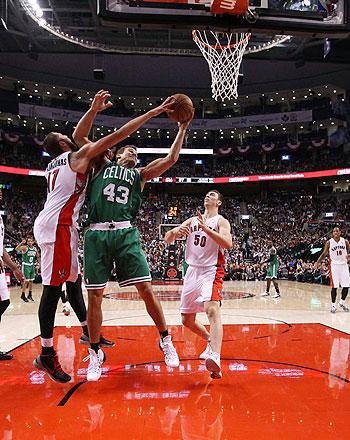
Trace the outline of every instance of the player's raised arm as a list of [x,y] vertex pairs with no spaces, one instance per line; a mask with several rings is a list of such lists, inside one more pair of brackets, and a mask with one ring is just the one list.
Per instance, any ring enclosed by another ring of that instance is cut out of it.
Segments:
[[152,179],[160,176],[177,162],[183,143],[188,127],[193,118],[193,114],[189,121],[179,124],[179,130],[175,139],[172,145],[168,154],[164,158],[156,159],[140,170],[141,177],[143,184]]
[[326,244],[322,253],[318,259],[315,264],[315,268],[318,269],[322,260],[326,257],[329,252],[330,245],[330,241],[328,239],[326,243]]
[[164,112],[170,112],[173,104],[173,99],[169,97],[159,106],[138,117],[131,120],[124,125],[115,132],[102,138],[95,142],[91,142],[85,145],[78,151],[71,154],[70,165],[73,171],[84,173],[86,172],[90,164],[91,160],[103,153],[110,148],[124,140],[150,119]]
[[170,230],[165,234],[164,241],[168,244],[170,244],[174,242],[177,238],[184,237],[188,236],[190,233],[190,226],[192,219],[193,218],[189,218],[181,224],[181,225]]
[[26,241],[24,238],[21,242],[21,243],[18,244],[15,249],[16,252],[20,252],[22,253],[26,252],[27,248]]
[[220,218],[218,223],[219,231],[217,232],[211,229],[207,226],[201,213],[198,210],[197,215],[199,224],[203,231],[217,243],[221,248],[226,249],[231,249],[233,245],[232,239],[231,228],[230,223],[225,218]]
[[82,147],[91,141],[88,138],[90,132],[95,118],[97,113],[109,108],[114,104],[106,100],[110,98],[109,91],[101,90],[96,93],[90,108],[83,116],[79,121],[73,133],[73,139],[78,147]]

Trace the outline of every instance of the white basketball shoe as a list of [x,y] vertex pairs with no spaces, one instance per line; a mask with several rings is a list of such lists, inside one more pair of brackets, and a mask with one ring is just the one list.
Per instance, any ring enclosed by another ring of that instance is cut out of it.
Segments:
[[69,303],[70,302],[65,302],[63,306],[63,310],[62,311],[65,316],[69,316],[71,312],[71,307]]
[[88,360],[89,358],[89,364],[87,370],[87,381],[98,381],[101,376],[102,372],[102,365],[104,362],[106,358],[104,352],[100,349],[99,349],[97,354],[93,349],[89,348],[88,350],[89,354],[84,360]]
[[163,351],[165,359],[165,364],[170,367],[178,367],[180,362],[179,359],[177,352],[172,342],[172,339],[170,335],[167,336],[160,340],[159,345],[161,350]]
[[211,355],[212,351],[211,347],[209,342],[208,341],[206,348],[199,356],[200,359],[205,360]]
[[220,354],[215,352],[213,352],[207,357],[206,362],[206,366],[207,370],[211,373],[210,375],[212,379],[221,379],[222,375],[220,363]]
[[339,302],[339,306],[344,312],[348,312],[350,311],[346,304],[344,303],[346,302],[340,303],[342,302]]

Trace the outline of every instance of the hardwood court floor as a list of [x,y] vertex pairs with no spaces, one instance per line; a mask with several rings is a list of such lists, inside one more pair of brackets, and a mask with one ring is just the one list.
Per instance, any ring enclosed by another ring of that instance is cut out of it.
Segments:
[[143,304],[128,290],[121,291],[112,283],[104,304],[104,335],[116,341],[116,348],[106,350],[107,358],[101,380],[96,383],[85,383],[86,365],[86,347],[78,344],[80,332],[75,317],[64,317],[59,312],[55,334],[56,344],[63,367],[73,376],[72,382],[64,385],[55,383],[32,367],[32,361],[40,349],[36,313],[38,303],[26,304],[18,301],[18,291],[12,290],[13,308],[4,317],[1,326],[1,348],[12,349],[14,360],[0,363],[0,439],[43,439],[47,440],[76,439],[201,439],[338,439],[349,439],[350,378],[349,363],[350,342],[349,329],[350,314],[342,313],[331,315],[328,308],[329,287],[282,282],[282,299],[277,301],[261,299],[258,295],[264,288],[264,283],[227,283],[225,288],[228,298],[223,305],[222,312],[225,325],[222,355],[223,379],[213,381],[197,357],[206,345],[195,336],[184,330],[180,324],[176,299],[180,286],[155,286],[156,290],[168,298],[163,304],[173,337],[181,359],[180,369],[166,368],[157,345],[157,332],[145,314]]

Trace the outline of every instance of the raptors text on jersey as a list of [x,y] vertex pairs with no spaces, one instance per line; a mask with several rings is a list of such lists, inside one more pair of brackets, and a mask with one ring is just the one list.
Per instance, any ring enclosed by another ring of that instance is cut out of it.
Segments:
[[332,237],[330,240],[330,244],[329,251],[330,259],[332,264],[347,264],[347,249],[345,239],[341,236],[338,242],[336,242]]
[[[210,237],[201,229],[197,217],[194,217],[190,224],[190,233],[187,238],[186,245],[186,262],[191,266],[219,266],[224,264],[224,256],[222,248]],[[218,223],[221,216],[217,214],[217,216],[207,219],[206,224],[209,228],[217,232],[219,228]]]

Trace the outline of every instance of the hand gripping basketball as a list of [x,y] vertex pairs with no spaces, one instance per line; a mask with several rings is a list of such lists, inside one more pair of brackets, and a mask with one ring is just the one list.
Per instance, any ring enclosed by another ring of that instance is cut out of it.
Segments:
[[186,95],[178,93],[172,96],[174,102],[171,113],[168,113],[169,118],[181,124],[188,121],[192,118],[194,111],[194,107],[191,99]]

